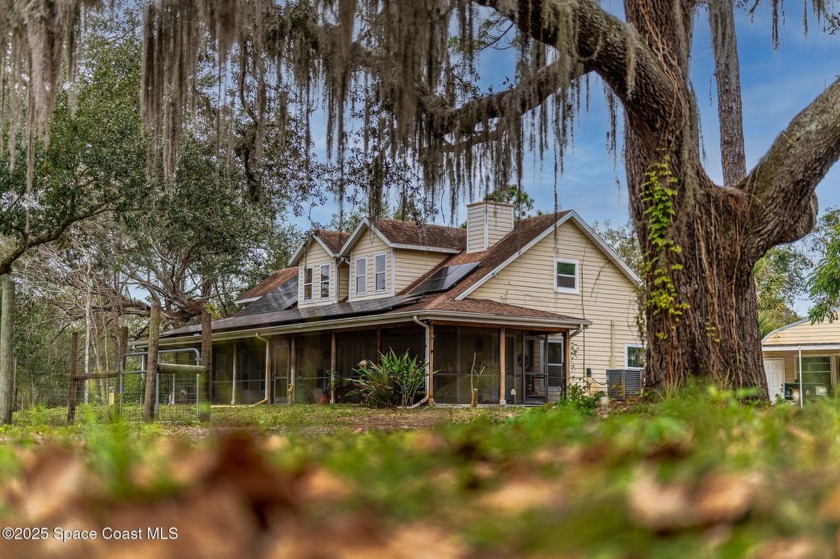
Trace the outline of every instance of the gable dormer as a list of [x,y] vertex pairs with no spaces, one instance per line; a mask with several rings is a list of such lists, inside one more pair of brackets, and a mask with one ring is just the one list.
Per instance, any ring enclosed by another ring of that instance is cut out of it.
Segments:
[[341,250],[341,255],[348,265],[348,301],[357,301],[392,296],[437,265],[452,254],[456,254],[464,249],[465,232],[461,229],[437,225],[418,224],[404,221],[383,219],[371,221],[366,218],[356,228]]
[[349,235],[340,232],[320,230],[313,230],[307,237],[293,256],[291,263],[298,266],[298,305],[302,307],[336,303],[340,297],[339,283],[338,276],[341,271],[340,260],[338,254],[343,243]]

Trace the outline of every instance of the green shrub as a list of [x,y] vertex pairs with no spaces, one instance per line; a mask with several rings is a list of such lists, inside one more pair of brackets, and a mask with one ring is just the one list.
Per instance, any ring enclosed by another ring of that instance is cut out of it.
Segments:
[[411,357],[407,351],[400,357],[392,350],[385,354],[380,354],[380,364],[367,361],[362,361],[357,372],[360,376],[354,382],[362,399],[366,404],[376,407],[394,407],[399,405],[405,408],[414,403],[417,393],[424,387],[426,376],[426,364],[419,362],[416,357]]

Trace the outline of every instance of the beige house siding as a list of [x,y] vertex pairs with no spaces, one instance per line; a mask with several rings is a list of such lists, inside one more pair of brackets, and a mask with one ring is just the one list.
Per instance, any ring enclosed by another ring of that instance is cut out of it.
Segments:
[[769,346],[780,345],[823,344],[840,343],[840,322],[831,323],[827,322],[812,324],[808,321],[786,328],[768,336],[762,343]]
[[339,265],[337,274],[338,282],[338,302],[348,297],[349,279],[349,265],[343,262]]
[[[299,268],[298,287],[298,303],[300,307],[308,307],[329,304],[335,302],[335,286],[336,270],[334,258],[316,241],[310,241],[305,251],[298,264]],[[321,298],[320,283],[320,266],[328,263],[330,267],[330,296],[325,298]],[[312,298],[309,302],[304,299],[304,288],[305,270],[309,267],[313,268]]]
[[[370,230],[366,229],[352,248],[350,255],[349,280],[349,301],[367,300],[393,295],[393,278],[392,251],[381,238]],[[385,291],[375,292],[374,288],[375,262],[375,256],[384,253],[386,258],[385,269]],[[357,295],[356,290],[356,264],[359,257],[367,257],[367,272],[366,283],[367,289],[365,294]]]
[[412,250],[396,249],[394,252],[394,278],[395,292],[398,293],[414,281],[428,272],[450,255],[439,253]]
[[[606,369],[625,367],[625,344],[641,344],[636,322],[638,310],[635,286],[574,223],[567,221],[553,234],[548,235],[504,268],[493,278],[472,293],[469,298],[490,299],[510,304],[585,318],[593,322],[589,327],[572,339],[571,383],[581,379],[591,367],[595,380],[606,382]],[[555,292],[555,258],[579,261],[579,290],[577,294]]]

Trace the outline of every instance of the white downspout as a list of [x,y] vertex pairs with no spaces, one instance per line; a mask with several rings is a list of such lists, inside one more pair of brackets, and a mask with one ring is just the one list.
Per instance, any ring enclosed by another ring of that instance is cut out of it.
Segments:
[[431,371],[429,366],[430,364],[430,329],[429,325],[420,320],[415,314],[413,317],[413,321],[425,329],[425,362],[427,369],[427,373],[425,381],[425,389],[426,393],[423,399],[416,404],[410,406],[411,409],[424,405],[429,400],[430,384],[430,379]]

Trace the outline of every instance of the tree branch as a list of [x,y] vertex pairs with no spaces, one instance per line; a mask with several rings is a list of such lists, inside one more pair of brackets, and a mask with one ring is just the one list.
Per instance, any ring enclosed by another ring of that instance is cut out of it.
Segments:
[[759,256],[774,245],[797,240],[811,230],[816,220],[817,206],[815,189],[833,164],[840,158],[840,79],[838,79],[794,118],[788,126],[774,141],[770,148],[756,166],[738,187],[751,196],[749,220],[749,246]]
[[[514,22],[521,31],[544,44],[557,46],[562,57],[568,57],[594,71],[604,79],[622,102],[631,120],[635,114],[660,117],[634,123],[643,129],[660,130],[669,124],[663,120],[675,118],[675,100],[681,85],[665,72],[662,60],[655,55],[634,29],[604,10],[593,0],[474,0],[477,4],[490,7]],[[573,52],[564,52],[563,46],[571,48]]]

